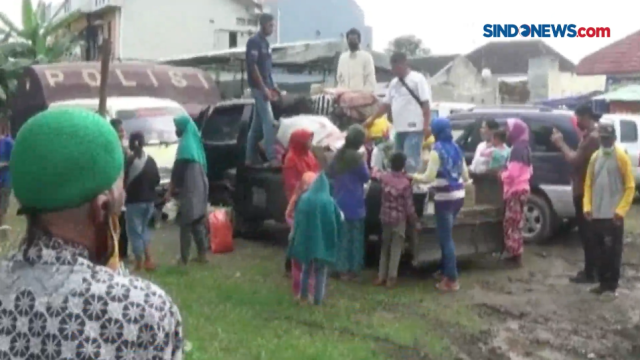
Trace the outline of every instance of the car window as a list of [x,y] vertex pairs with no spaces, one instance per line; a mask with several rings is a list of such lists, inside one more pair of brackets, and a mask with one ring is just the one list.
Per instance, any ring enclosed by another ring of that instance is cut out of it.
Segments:
[[220,142],[236,140],[240,130],[241,122],[245,109],[250,107],[243,104],[237,104],[239,105],[214,108],[212,115],[205,122],[202,129],[202,139],[205,141]]
[[460,147],[464,152],[474,152],[479,142],[479,133],[475,130],[479,127],[476,121],[466,122],[468,121],[460,122],[452,122],[452,133],[454,140]]
[[[177,115],[181,115],[185,114],[184,109],[177,107],[163,107],[161,108],[141,108],[133,110],[121,110],[116,113],[116,117],[122,120],[124,129],[127,134],[138,132],[143,133],[146,142],[150,144],[157,143],[174,143],[178,141],[174,123],[174,119]],[[128,142],[125,139],[125,144]]]
[[619,138],[621,143],[636,143],[638,140],[638,130],[637,125],[635,121],[627,120],[620,120],[620,131]]
[[[527,121],[530,129],[531,150],[534,152],[556,153],[561,151],[551,142],[551,136],[553,132],[553,126],[550,125],[544,122],[532,121]],[[566,133],[566,129],[560,126],[560,130],[565,137],[571,136]]]

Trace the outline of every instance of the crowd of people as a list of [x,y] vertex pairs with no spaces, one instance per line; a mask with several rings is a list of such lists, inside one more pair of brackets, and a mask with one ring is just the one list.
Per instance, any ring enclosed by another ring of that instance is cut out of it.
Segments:
[[[365,184],[374,181],[382,185],[382,249],[378,276],[374,284],[393,287],[397,280],[397,266],[406,235],[411,235],[419,227],[411,191],[414,184],[429,183],[433,194],[437,233],[442,252],[441,270],[436,274],[439,280],[437,287],[445,292],[459,290],[452,227],[464,201],[466,184],[477,174],[495,176],[502,182],[504,206],[504,260],[510,265],[521,266],[524,246],[523,229],[533,167],[528,125],[520,119],[508,119],[506,128],[502,129],[495,120],[487,119],[482,126],[483,141],[478,145],[472,164],[467,168],[462,150],[455,144],[448,119],[431,119],[431,91],[425,76],[409,68],[405,54],[395,52],[389,60],[395,77],[389,84],[386,95],[378,111],[361,124],[348,129],[344,145],[326,169],[320,170],[309,150],[313,134],[304,134],[307,151],[290,151],[285,158],[284,176],[290,200],[289,217],[295,230],[295,204],[301,197],[301,190],[292,191],[307,172],[324,174],[330,180],[332,196],[344,219],[334,239],[325,244],[324,259],[329,249],[336,252],[331,268],[342,281],[356,278],[362,267],[364,252]],[[562,151],[573,170],[574,203],[578,219],[578,225],[585,252],[585,268],[571,281],[581,283],[602,282],[594,292],[615,292],[619,275],[623,218],[629,206],[634,186],[626,155],[614,146],[615,136],[608,124],[597,126],[598,118],[589,105],[576,109],[577,125],[582,139],[576,151],[565,144],[559,131],[554,130],[551,141]],[[267,38],[273,30],[273,16],[266,14],[260,18],[261,30],[249,42],[247,49],[247,66],[253,95],[266,109],[257,107],[247,148],[248,163],[255,152],[257,136],[262,127],[264,139],[272,137],[273,121],[268,102],[279,94],[271,73],[271,57]],[[352,28],[346,35],[349,50],[340,56],[337,71],[338,86],[352,91],[373,91],[375,87],[375,72],[371,55],[360,49],[360,32]],[[372,130],[381,117],[386,115],[392,120],[395,134],[393,139],[374,137]],[[606,168],[613,173],[604,179],[602,154],[610,154],[612,149],[616,149],[617,168],[610,161]],[[294,258],[294,288],[300,296],[300,270],[305,265]],[[357,151],[365,144],[375,147],[371,161]],[[307,241],[314,237],[301,231],[292,231],[291,241],[293,248],[299,236]],[[275,141],[265,140],[267,157],[271,165],[278,165],[279,161],[267,147]],[[609,211],[598,210],[595,219],[591,208],[594,198]],[[428,157],[423,159],[425,145],[430,151]],[[610,235],[614,237],[613,245],[607,240]]]
[[[0,143],[0,215],[5,215],[12,190],[28,225],[19,250],[0,263],[0,358],[132,358],[181,359],[183,346],[182,321],[176,305],[160,288],[145,280],[127,274],[122,265],[130,243],[135,262],[134,271],[154,270],[148,223],[153,216],[160,177],[155,160],[144,151],[145,139],[142,133],[124,134],[121,121],[108,122],[101,116],[88,110],[63,108],[44,111],[27,121],[14,142],[7,128],[2,128]],[[452,227],[464,203],[465,187],[477,173],[498,177],[503,185],[505,261],[519,266],[522,262],[523,246],[522,222],[533,170],[528,125],[520,119],[509,119],[504,130],[490,119],[482,125],[484,140],[479,146],[472,164],[467,169],[464,154],[454,140],[449,118],[431,119],[429,86],[423,75],[409,69],[406,56],[397,52],[390,57],[395,77],[378,112],[362,123],[349,127],[344,144],[324,168],[311,152],[313,133],[303,129],[292,132],[285,157],[279,160],[273,150],[272,116],[269,101],[279,95],[271,75],[270,53],[267,38],[273,29],[273,16],[265,14],[260,17],[261,31],[247,43],[247,61],[256,108],[246,151],[248,163],[256,154],[256,142],[262,130],[269,167],[282,163],[285,189],[289,203],[285,216],[291,227],[286,262],[296,300],[321,305],[329,273],[346,282],[360,277],[364,261],[364,229],[366,185],[376,181],[382,188],[380,263],[374,285],[392,288],[397,284],[398,268],[406,237],[421,227],[413,201],[413,185],[421,183],[432,185],[437,236],[442,252],[437,288],[445,293],[460,289]],[[635,185],[628,156],[615,142],[617,136],[611,124],[598,124],[598,118],[588,106],[576,110],[578,128],[585,133],[576,151],[565,144],[559,131],[553,133],[552,140],[573,167],[575,203],[585,254],[585,268],[572,281],[579,283],[601,282],[593,293],[616,292],[620,276],[624,219],[634,195]],[[166,199],[175,199],[179,206],[180,264],[189,263],[191,242],[195,242],[198,262],[207,262],[206,225],[208,193],[207,162],[199,132],[193,120],[185,115],[174,118],[179,143]],[[340,58],[340,82],[363,91],[372,83],[368,54],[359,50],[359,32],[348,32],[349,51]],[[390,112],[396,132],[394,138],[377,139],[375,146],[382,155],[372,165],[362,147],[372,141],[371,130],[379,117]],[[424,144],[431,150],[423,159]]]

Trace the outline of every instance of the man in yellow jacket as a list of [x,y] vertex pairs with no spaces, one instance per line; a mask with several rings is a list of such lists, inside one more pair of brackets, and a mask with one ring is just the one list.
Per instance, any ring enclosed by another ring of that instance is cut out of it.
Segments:
[[591,224],[591,233],[599,257],[598,276],[600,285],[590,291],[595,294],[616,293],[620,276],[621,263],[623,247],[624,219],[632,203],[635,191],[635,183],[630,160],[624,149],[615,145],[616,137],[615,130],[612,124],[601,123],[598,128],[598,132],[600,140],[600,149],[595,152],[591,158],[587,171],[584,188],[583,206],[585,217]]

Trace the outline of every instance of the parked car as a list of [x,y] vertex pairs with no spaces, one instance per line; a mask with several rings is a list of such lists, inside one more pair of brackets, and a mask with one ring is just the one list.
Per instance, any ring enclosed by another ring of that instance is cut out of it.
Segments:
[[575,150],[579,142],[579,135],[571,120],[572,114],[568,112],[557,112],[542,108],[538,109],[530,107],[507,107],[505,108],[484,108],[480,111],[473,110],[469,112],[455,114],[450,116],[456,141],[465,153],[466,161],[470,163],[474,155],[476,148],[481,141],[480,128],[483,121],[487,119],[495,119],[500,125],[506,125],[507,118],[520,118],[529,126],[532,153],[533,175],[531,179],[531,195],[526,206],[526,224],[524,230],[525,242],[539,242],[547,239],[558,230],[565,220],[569,220],[575,217],[570,175],[570,167],[563,155],[550,141],[553,128],[557,129],[563,133],[566,143]]
[[636,185],[640,185],[640,139],[638,130],[640,127],[640,115],[624,114],[606,114],[601,118],[600,122],[613,124],[617,135],[618,144],[624,148],[630,159],[633,169]]

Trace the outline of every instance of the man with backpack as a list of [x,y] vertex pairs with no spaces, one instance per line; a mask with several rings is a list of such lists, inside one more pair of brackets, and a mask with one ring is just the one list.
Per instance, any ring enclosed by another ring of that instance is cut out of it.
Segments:
[[394,129],[396,133],[394,141],[396,151],[403,152],[407,157],[406,169],[407,173],[415,173],[421,164],[422,146],[424,140],[430,136],[430,121],[431,117],[430,104],[432,100],[431,89],[426,79],[421,73],[411,70],[408,65],[406,53],[395,52],[390,59],[392,71],[396,77],[389,84],[386,95],[378,111],[363,124],[366,128],[370,127],[377,118],[390,112],[392,116]]

